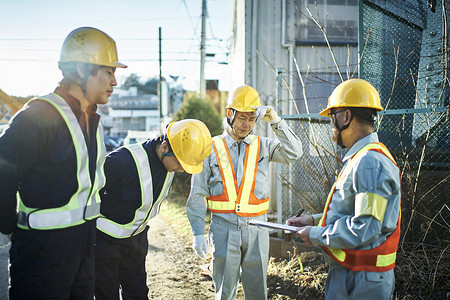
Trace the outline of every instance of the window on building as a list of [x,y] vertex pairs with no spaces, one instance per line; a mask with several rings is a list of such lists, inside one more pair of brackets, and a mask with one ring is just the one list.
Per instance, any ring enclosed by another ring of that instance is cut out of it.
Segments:
[[349,43],[356,43],[358,36],[358,0],[295,0],[295,7],[302,13],[296,13],[296,18],[297,34],[296,39],[302,43],[309,42],[324,42],[325,40],[322,32],[315,23],[309,20],[309,13],[305,7],[305,3],[313,16],[324,28],[330,42]]

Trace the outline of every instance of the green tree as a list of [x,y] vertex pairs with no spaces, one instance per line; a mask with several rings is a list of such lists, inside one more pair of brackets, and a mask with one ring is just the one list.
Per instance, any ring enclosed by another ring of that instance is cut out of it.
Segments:
[[132,86],[136,86],[138,89],[142,86],[140,82],[140,78],[137,74],[133,73],[126,78],[126,79],[122,86],[122,88],[128,88]]
[[148,79],[142,86],[142,89],[143,93],[148,94],[154,94],[156,95],[157,93],[159,81],[159,79],[155,77]]
[[174,115],[173,120],[176,121],[189,118],[201,120],[207,126],[210,131],[212,136],[218,135],[222,133],[223,131],[222,119],[211,104],[205,100],[199,97],[195,96],[186,100],[180,107]]
[[159,79],[155,77],[148,79],[146,82],[142,83],[140,77],[134,73],[131,73],[125,80],[121,87],[122,88],[127,89],[132,86],[136,86],[138,90],[138,94],[157,94]]

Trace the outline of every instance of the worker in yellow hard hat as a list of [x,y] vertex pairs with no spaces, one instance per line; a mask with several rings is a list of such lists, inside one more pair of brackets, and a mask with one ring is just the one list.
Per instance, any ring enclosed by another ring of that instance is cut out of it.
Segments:
[[[356,116],[358,120],[366,124],[373,125],[377,112],[383,110],[380,103],[380,98],[377,91],[371,84],[364,80],[360,79],[351,79],[339,85],[333,92],[329,98],[327,108],[320,112],[319,115],[326,117],[330,117],[332,122],[334,132],[337,133],[336,139],[337,137],[336,143],[343,148],[349,148],[343,144],[342,137],[343,131],[350,126],[350,121],[341,126],[336,123],[336,115],[342,111],[352,111],[351,118]],[[348,108],[343,110],[338,108]]]
[[10,253],[10,299],[92,299],[94,294],[94,248],[97,218],[100,210],[100,198],[98,192],[104,184],[103,164],[106,154],[100,117],[96,112],[98,105],[106,103],[116,84],[115,69],[127,67],[118,61],[116,45],[113,39],[102,31],[89,27],[81,27],[69,33],[62,46],[59,65],[64,77],[53,93],[32,99],[13,117],[4,133],[0,138],[0,232],[12,238]]
[[[188,199],[186,211],[194,234],[193,247],[200,258],[205,258],[209,250],[205,235],[205,216],[207,208],[212,214],[209,233],[210,237],[209,243],[213,249],[213,264],[212,277],[214,282],[216,299],[235,299],[239,280],[241,279],[246,299],[267,299],[267,275],[269,244],[269,234],[267,229],[246,225],[249,219],[267,220],[266,214],[269,207],[269,162],[276,162],[287,164],[295,161],[302,156],[302,145],[298,138],[272,107],[262,106],[258,92],[247,84],[236,89],[227,107],[227,119],[229,126],[223,134],[213,138],[213,151],[203,164],[203,172],[193,175],[190,194]],[[277,138],[260,137],[251,133],[259,117],[270,125]]]
[[149,220],[158,214],[160,205],[169,192],[174,174],[174,172],[186,172],[190,174],[201,173],[203,166],[203,160],[211,154],[211,136],[209,130],[203,122],[193,119],[186,119],[169,124],[165,134],[142,143],[126,145],[112,152],[107,156],[105,164],[106,185],[101,191],[101,217],[97,220],[96,269],[96,276],[95,299],[119,299],[119,289],[123,299],[147,299],[148,292],[145,262],[148,246],[147,233]]
[[288,224],[301,227],[296,234],[307,246],[322,246],[330,264],[325,289],[325,298],[330,299],[392,299],[395,284],[394,269],[397,249],[400,233],[400,206],[401,192],[400,171],[393,157],[385,146],[379,142],[377,134],[374,130],[374,122],[377,112],[383,110],[378,92],[369,82],[361,79],[350,79],[337,86],[329,98],[327,108],[319,114],[329,117],[334,142],[348,149],[343,159],[344,165],[329,194],[322,214],[293,217],[288,220]]

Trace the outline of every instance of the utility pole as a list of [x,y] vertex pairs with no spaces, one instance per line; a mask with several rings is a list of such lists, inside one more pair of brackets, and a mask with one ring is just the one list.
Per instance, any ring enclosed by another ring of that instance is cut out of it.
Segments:
[[207,6],[206,8],[207,3],[206,0],[202,0],[202,19],[201,36],[200,55],[201,53],[200,62],[200,90],[199,92],[201,97],[204,97],[206,93],[205,72],[205,44],[206,22],[206,18]]
[[162,124],[163,120],[162,107],[162,30],[160,26],[159,29],[159,90],[159,112],[160,110],[159,121],[160,133],[162,133],[163,129]]

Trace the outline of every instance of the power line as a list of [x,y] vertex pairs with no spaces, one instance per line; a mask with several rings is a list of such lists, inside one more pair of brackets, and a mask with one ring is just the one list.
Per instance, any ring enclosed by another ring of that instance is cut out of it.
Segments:
[[[182,0],[183,3],[188,16],[189,21],[190,20],[192,27],[194,31],[194,33],[195,33],[198,27],[194,25],[193,21],[191,20],[195,19],[193,18],[192,17],[190,13],[189,9],[185,0]],[[198,20],[198,17],[195,18],[196,19]]]
[[[150,21],[167,21],[188,19],[192,17],[171,17],[170,19],[168,18],[153,18],[131,19],[115,19],[111,21],[99,21],[98,23],[104,24],[111,23],[122,23]],[[17,25],[21,26],[26,25],[35,25],[33,26],[40,25],[65,25],[65,23],[63,22],[22,22],[18,23],[4,22],[0,22],[0,25],[16,26]]]
[[[0,61],[26,61],[45,62],[55,62],[58,60],[56,59],[35,59],[17,58],[0,58]],[[182,62],[189,61],[195,61],[197,62],[201,60],[197,59],[191,59],[185,58],[183,59],[166,59],[163,61],[178,61]],[[153,59],[151,58],[147,59],[143,58],[145,59],[122,59],[120,60],[127,61],[159,61],[159,59],[157,58]],[[211,61],[212,60],[208,61],[211,62]]]
[[[45,38],[0,38],[0,42],[1,40],[8,41],[62,41],[61,39]],[[160,39],[158,38],[116,38],[116,40],[127,41],[157,41]],[[174,41],[185,40],[190,41],[194,38],[186,38],[182,37],[184,38],[163,38],[163,40],[176,40]],[[229,37],[228,39],[214,38],[215,39],[210,39],[212,40],[216,39],[219,40],[229,40]],[[197,32],[194,32],[194,36],[195,34]]]
[[209,15],[208,13],[207,16],[211,34],[213,38],[209,40],[215,40],[218,46],[224,53],[228,58],[228,54],[229,50],[227,51],[224,50],[218,41],[222,41],[221,40],[216,38],[213,31],[212,26],[211,19]]
[[[196,37],[199,24],[200,18],[197,17],[197,24],[194,25],[193,21],[192,23],[192,17],[191,17],[189,9],[185,0],[182,0],[183,3],[186,11],[191,21],[191,25],[193,26],[194,33],[193,31],[193,36],[191,39],[191,41],[187,51],[190,53],[191,49],[192,49],[194,41],[198,41]],[[185,64],[182,64],[179,74],[183,74],[185,66]],[[189,61],[187,60],[183,61],[185,62]],[[197,61],[199,61],[198,59]]]
[[[59,49],[54,49],[46,48],[48,49],[42,48],[44,49],[32,48],[0,48],[0,51],[13,51],[34,52],[58,52],[61,50]],[[120,54],[125,53],[139,53],[154,54],[159,52],[157,51],[148,51],[144,49],[145,50],[138,50],[134,51],[130,50],[122,50]],[[177,54],[196,55],[199,53],[197,52],[190,52],[170,51],[164,51],[165,54]]]

